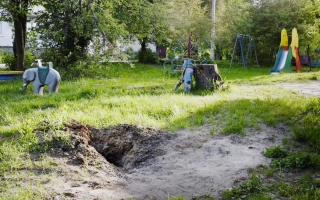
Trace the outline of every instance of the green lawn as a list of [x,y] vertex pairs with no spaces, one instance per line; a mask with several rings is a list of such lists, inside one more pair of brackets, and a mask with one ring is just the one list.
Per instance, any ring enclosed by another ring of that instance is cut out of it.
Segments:
[[[22,79],[0,82],[0,174],[5,175],[19,174],[19,170],[24,169],[27,165],[29,169],[36,168],[37,163],[33,163],[27,155],[39,143],[33,131],[37,125],[44,121],[48,121],[52,127],[58,129],[65,123],[73,119],[98,128],[114,126],[120,123],[137,124],[147,127],[153,127],[158,129],[173,130],[188,128],[196,128],[206,123],[214,125],[211,134],[237,134],[246,135],[245,128],[250,127],[258,127],[261,123],[277,127],[279,122],[287,124],[294,132],[296,141],[303,142],[308,145],[306,153],[315,153],[312,158],[315,164],[308,166],[312,169],[319,170],[318,159],[320,151],[319,105],[320,101],[318,97],[303,98],[295,92],[276,87],[273,83],[282,82],[304,82],[320,79],[320,72],[306,72],[307,68],[301,73],[293,73],[274,75],[270,75],[269,70],[273,67],[263,67],[249,66],[245,69],[242,65],[234,64],[230,67],[227,61],[219,61],[218,66],[226,85],[231,86],[226,90],[221,89],[214,91],[194,90],[189,94],[185,94],[182,87],[175,93],[174,88],[179,79],[179,75],[165,73],[163,66],[156,66],[136,64],[134,65],[113,63],[99,66],[95,72],[98,78],[82,78],[65,80],[63,74],[60,88],[57,94],[34,95],[32,85],[26,91],[22,91]],[[15,179],[7,180],[0,183],[0,199],[17,199],[24,196],[29,197],[23,199],[32,199],[34,192],[19,190],[17,198],[10,197],[12,191],[8,188],[13,187]],[[42,161],[43,169],[52,167],[50,161]],[[314,196],[319,191],[319,187],[308,193]],[[305,195],[307,190],[303,190],[299,195]],[[291,197],[299,197],[292,194]]]

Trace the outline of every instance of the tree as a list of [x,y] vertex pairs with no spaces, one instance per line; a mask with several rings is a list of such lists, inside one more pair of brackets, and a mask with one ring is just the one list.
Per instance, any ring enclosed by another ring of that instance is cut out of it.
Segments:
[[257,51],[259,63],[266,65],[272,65],[274,62],[276,53],[277,53],[280,42],[280,34],[282,29],[286,28],[289,34],[293,28],[297,28],[299,36],[300,46],[305,47],[312,36],[313,39],[315,35],[319,35],[319,28],[315,25],[316,21],[316,9],[319,8],[311,3],[314,1],[306,0],[228,0],[224,1],[217,1],[217,14],[216,43],[219,51],[228,57],[231,55],[234,45],[235,39],[237,34],[243,34],[251,36],[254,39]]
[[139,61],[142,62],[146,62],[146,53],[147,43],[152,41],[154,31],[157,24],[155,21],[155,12],[154,8],[155,2],[152,0],[131,0],[127,1],[125,0],[118,4],[116,8],[116,12],[114,13],[114,17],[118,19],[120,23],[124,25],[126,30],[128,31],[128,35],[124,35],[121,37],[128,38],[134,40],[138,40],[141,45],[141,49]]
[[5,21],[13,22],[14,26],[14,31],[13,48],[14,56],[16,61],[15,70],[25,70],[24,61],[25,53],[25,49],[27,34],[27,26],[28,16],[29,12],[33,6],[40,4],[41,0],[0,0],[0,6],[1,12],[0,10],[1,19]]
[[[305,48],[307,41],[306,35],[308,28],[313,22],[310,18],[314,18],[308,14],[311,12],[305,9],[305,12],[301,12],[301,8],[304,8],[307,3],[307,0],[262,0],[258,1],[255,1],[255,4],[251,4],[248,10],[248,22],[246,26],[247,31],[250,35],[256,39],[259,51],[258,50],[259,62],[263,64],[269,65],[274,63],[276,53],[277,53],[281,38],[280,32],[284,27],[290,35],[293,28],[297,28],[298,31],[300,44],[299,47],[302,51],[304,45]],[[289,35],[289,45],[291,39]]]
[[187,48],[188,39],[191,37],[191,39],[199,41],[200,39],[203,40],[210,41],[211,37],[210,38],[211,29],[213,24],[211,18],[211,11],[203,0],[192,0],[188,1],[182,0],[174,0],[172,1],[167,1],[165,5],[164,14],[164,20],[166,24],[168,32],[166,35],[168,43],[175,44],[183,48]]
[[155,42],[159,45],[169,45],[176,42],[175,41],[179,38],[183,37],[186,41],[190,35],[199,38],[205,38],[210,40],[210,28],[212,27],[211,14],[208,9],[208,7],[203,4],[203,0],[192,0],[188,1],[182,0],[165,1],[161,0],[138,0],[140,1],[132,0],[129,1],[124,1],[117,7],[116,18],[120,20],[120,22],[124,24],[129,33],[129,37],[134,38],[139,40],[141,44],[141,49],[142,53],[146,51],[146,44],[149,42]]
[[[72,64],[79,60],[86,60],[88,57],[89,44],[93,42],[99,43],[95,47],[102,47],[108,42],[112,43],[113,41],[123,30],[116,20],[112,16],[114,11],[113,7],[117,2],[116,0],[111,2],[107,1],[93,0],[62,0],[56,1],[46,0],[43,5],[45,9],[37,19],[37,30],[40,34],[40,38],[44,41],[44,44],[53,57],[51,59],[59,66],[66,69]],[[98,55],[100,53],[99,49],[94,52]]]
[[216,6],[217,6],[216,11],[216,18],[215,23],[216,27],[215,42],[216,53],[228,58],[232,53],[235,40],[237,33],[248,34],[244,29],[244,24],[246,24],[246,20],[248,19],[246,9],[249,6],[242,0],[230,0],[222,1],[218,0]]

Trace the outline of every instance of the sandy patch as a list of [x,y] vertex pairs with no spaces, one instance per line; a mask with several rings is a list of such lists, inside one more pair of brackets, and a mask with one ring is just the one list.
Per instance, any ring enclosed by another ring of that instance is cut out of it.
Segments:
[[309,81],[311,82],[299,83],[279,83],[278,86],[288,89],[296,91],[298,91],[300,95],[305,96],[320,96],[320,81]]
[[109,129],[94,129],[74,121],[64,129],[73,135],[71,144],[51,143],[53,150],[50,154],[54,159],[61,171],[56,174],[55,181],[50,181],[42,186],[52,191],[61,199],[131,199],[135,200],[166,199],[170,196],[183,196],[190,199],[204,195],[218,196],[221,190],[231,188],[235,180],[243,180],[247,178],[247,169],[263,164],[268,164],[269,160],[263,156],[262,152],[268,147],[280,144],[282,138],[290,135],[290,131],[284,126],[276,129],[262,125],[259,129],[248,129],[248,135],[244,137],[236,135],[210,135],[211,126],[206,125],[196,130],[181,130],[174,133],[160,131],[148,128],[140,128],[125,124]]

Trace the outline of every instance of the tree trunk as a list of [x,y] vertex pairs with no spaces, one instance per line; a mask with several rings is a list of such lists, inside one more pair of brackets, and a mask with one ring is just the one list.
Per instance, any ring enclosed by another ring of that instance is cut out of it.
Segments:
[[142,53],[145,53],[146,52],[147,38],[143,38],[142,42],[141,43],[141,49]]
[[147,52],[147,38],[143,38],[141,42],[141,51],[139,57],[139,59],[138,57],[140,63],[145,63],[149,62],[147,60],[146,50]]
[[15,70],[23,70],[25,69],[24,62],[25,50],[26,38],[26,34],[27,28],[26,30],[27,20],[27,15],[23,16],[19,15],[14,21],[14,35],[13,48],[14,56],[16,60],[16,63]]

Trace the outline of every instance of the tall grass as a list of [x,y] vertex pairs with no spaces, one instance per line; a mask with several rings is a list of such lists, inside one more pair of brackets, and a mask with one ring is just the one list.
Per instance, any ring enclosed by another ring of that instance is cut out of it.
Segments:
[[[34,130],[41,122],[46,121],[58,129],[66,122],[73,119],[98,128],[109,127],[121,123],[136,124],[147,127],[153,127],[158,129],[175,130],[185,128],[196,128],[206,123],[213,124],[212,134],[238,134],[245,135],[247,127],[258,127],[262,123],[275,127],[280,123],[288,124],[294,131],[296,140],[307,142],[312,152],[319,153],[319,101],[317,97],[304,98],[291,91],[283,89],[272,83],[279,82],[295,82],[319,79],[320,73],[316,72],[284,74],[273,76],[269,75],[269,68],[263,67],[245,67],[237,65],[229,66],[229,63],[222,62],[218,65],[225,84],[230,86],[228,90],[205,91],[198,89],[189,94],[184,94],[182,87],[175,93],[174,88],[179,79],[179,75],[168,74],[161,66],[153,66],[137,64],[133,65],[117,63],[100,65],[96,69],[90,66],[90,78],[84,78],[72,79],[72,74],[62,74],[62,82],[58,94],[48,94],[47,88],[44,96],[34,95],[32,85],[25,91],[21,91],[22,80],[0,82],[0,174],[18,177],[19,171],[27,169],[36,169],[41,161],[42,169],[50,169],[55,166],[44,158],[36,162],[31,160],[28,152],[34,149],[38,142]],[[11,180],[0,185],[0,198],[5,199],[9,195],[8,185],[13,184]],[[28,189],[26,195],[23,191],[18,197],[29,196]],[[41,188],[34,193],[41,193]],[[68,77],[67,81],[64,76]]]

